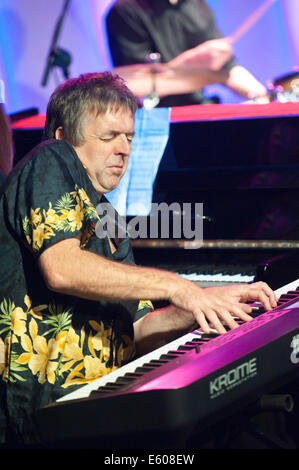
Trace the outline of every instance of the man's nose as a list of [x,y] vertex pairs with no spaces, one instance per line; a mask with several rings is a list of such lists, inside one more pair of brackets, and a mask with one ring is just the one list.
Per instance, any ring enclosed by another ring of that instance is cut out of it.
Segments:
[[116,140],[116,153],[119,154],[125,155],[129,155],[131,150],[131,142],[130,142],[125,134],[120,134]]

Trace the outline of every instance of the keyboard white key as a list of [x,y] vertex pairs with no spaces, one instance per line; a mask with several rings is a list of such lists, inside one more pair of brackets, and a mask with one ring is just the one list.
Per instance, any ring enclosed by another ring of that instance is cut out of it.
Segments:
[[[296,280],[276,290],[275,291],[276,296],[279,298],[282,294],[286,294],[288,292],[292,290],[296,290],[299,285],[299,279]],[[299,296],[299,292],[298,290],[298,294]]]
[[246,283],[250,282],[254,280],[254,276],[244,275],[240,273],[236,274],[222,274],[224,273],[210,274],[191,273],[189,274],[178,274],[182,277],[191,281],[198,282],[217,282],[226,283],[224,282],[231,283]]

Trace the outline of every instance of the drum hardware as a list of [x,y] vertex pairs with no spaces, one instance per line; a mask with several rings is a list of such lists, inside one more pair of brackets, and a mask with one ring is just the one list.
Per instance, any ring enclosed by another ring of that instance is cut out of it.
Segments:
[[295,72],[284,75],[277,78],[268,84],[268,86],[270,101],[283,102],[281,103],[290,102],[299,102],[299,71],[295,71]]
[[146,63],[148,64],[152,64],[152,67],[150,69],[152,80],[152,90],[143,100],[143,108],[147,109],[151,109],[155,107],[159,104],[160,100],[156,90],[156,77],[157,69],[156,69],[154,64],[158,64],[161,63],[161,55],[158,53],[151,53],[146,56]]

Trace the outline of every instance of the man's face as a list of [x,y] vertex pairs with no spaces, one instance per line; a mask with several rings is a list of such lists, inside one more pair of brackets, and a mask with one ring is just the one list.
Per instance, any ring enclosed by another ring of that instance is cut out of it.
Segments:
[[94,116],[95,114],[89,115],[86,121],[84,132],[85,142],[81,145],[74,148],[80,160],[85,167],[93,185],[100,196],[104,193],[109,192],[117,187],[126,170],[131,149],[131,144],[134,133],[134,118],[130,111],[124,109],[120,109],[114,112],[108,111],[103,115]]

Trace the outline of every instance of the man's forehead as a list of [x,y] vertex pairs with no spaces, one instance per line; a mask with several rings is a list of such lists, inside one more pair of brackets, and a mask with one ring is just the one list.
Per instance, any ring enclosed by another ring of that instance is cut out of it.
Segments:
[[89,112],[86,115],[86,126],[93,125],[103,129],[110,129],[125,132],[134,132],[134,116],[131,110],[127,108],[122,107],[122,108],[113,109],[109,109],[105,112],[100,114],[95,111]]

